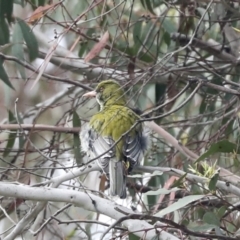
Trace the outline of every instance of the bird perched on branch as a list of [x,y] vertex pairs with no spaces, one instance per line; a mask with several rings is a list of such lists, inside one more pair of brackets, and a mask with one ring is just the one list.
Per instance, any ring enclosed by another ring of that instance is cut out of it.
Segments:
[[86,127],[82,130],[80,135],[82,148],[90,157],[98,157],[98,163],[110,182],[110,192],[113,196],[118,195],[121,199],[126,198],[126,176],[131,172],[133,168],[139,164],[143,157],[147,146],[147,140],[144,134],[143,124],[137,121],[141,118],[133,110],[126,106],[127,102],[124,90],[122,88],[116,81],[110,80],[106,80],[99,83],[94,91],[84,94],[85,97],[95,97],[100,106],[100,111],[94,115],[92,117]]

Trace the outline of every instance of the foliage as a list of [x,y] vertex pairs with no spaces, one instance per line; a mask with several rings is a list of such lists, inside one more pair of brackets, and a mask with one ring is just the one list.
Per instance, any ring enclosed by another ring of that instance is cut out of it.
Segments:
[[[45,239],[98,239],[105,234],[106,239],[116,238],[129,239],[201,239],[235,239],[239,234],[240,223],[238,214],[240,191],[239,153],[240,39],[240,5],[238,1],[224,1],[206,0],[202,1],[122,0],[61,0],[0,0],[0,40],[1,142],[1,183],[9,183],[9,190],[17,184],[25,187],[30,186],[42,190],[42,186],[63,189],[67,197],[72,189],[86,200],[73,207],[75,199],[67,201],[62,198],[36,199],[27,189],[24,195],[12,195],[0,185],[2,200],[0,216],[1,222],[1,234],[7,239],[14,239],[18,236],[31,239],[41,237]],[[150,129],[150,147],[143,161],[143,167],[136,170],[128,179],[128,198],[124,202],[116,198],[109,199],[108,180],[86,164],[89,160],[81,151],[78,135],[80,129],[98,107],[95,101],[81,98],[85,92],[92,89],[103,79],[115,79],[125,88],[130,107],[137,108],[143,120]],[[128,208],[115,207],[112,214],[102,208],[110,202],[115,202]],[[134,222],[141,219],[146,229],[137,229],[138,224],[129,225],[128,219]],[[85,203],[94,203],[94,208],[86,207]],[[151,128],[151,121],[155,121],[156,129]],[[100,206],[95,203],[94,197],[98,197]],[[164,226],[158,225],[157,221],[163,222]]]

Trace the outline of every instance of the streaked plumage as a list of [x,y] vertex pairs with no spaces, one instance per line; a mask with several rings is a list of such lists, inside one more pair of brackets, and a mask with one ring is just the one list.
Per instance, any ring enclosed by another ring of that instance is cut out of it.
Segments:
[[119,84],[112,80],[107,80],[99,83],[95,91],[86,95],[88,96],[95,95],[97,100],[101,107],[101,111],[93,115],[89,123],[81,133],[81,141],[83,150],[87,152],[92,157],[100,156],[98,160],[99,165],[110,180],[110,189],[111,195],[118,195],[122,198],[126,198],[126,176],[134,167],[140,163],[146,149],[146,138],[143,134],[143,126],[141,123],[135,124],[139,120],[139,116],[126,106],[126,100],[124,92]]

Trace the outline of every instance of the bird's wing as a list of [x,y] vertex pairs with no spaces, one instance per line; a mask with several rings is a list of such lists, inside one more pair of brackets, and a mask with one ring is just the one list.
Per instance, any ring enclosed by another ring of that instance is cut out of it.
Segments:
[[124,157],[125,155],[130,164],[130,168],[129,171],[131,171],[134,166],[139,165],[144,155],[144,153],[147,147],[147,140],[146,136],[144,136],[141,128],[139,129],[135,129],[134,132],[135,130],[134,134],[129,133],[131,134],[126,135],[124,143],[123,151]]
[[101,156],[102,158],[106,157],[110,158],[110,157],[114,156],[114,149],[110,147],[112,147],[114,143],[113,139],[110,137],[104,137],[98,134],[95,130],[91,129],[90,128],[88,132],[89,136],[89,146],[96,156],[96,157],[103,154],[105,155]]
[[[121,199],[122,198],[126,198],[126,183],[125,170],[124,172],[125,167],[123,162],[114,160],[116,156],[115,155],[115,148],[113,139],[110,137],[104,137],[100,135],[94,130],[90,128],[88,131],[89,137],[89,147],[90,151],[92,151],[95,156],[101,156],[98,158],[98,162],[100,166],[109,178],[110,182],[110,191],[112,196],[119,195]],[[102,156],[100,155],[105,154]]]
[[91,151],[95,157],[98,157],[99,155],[98,161],[100,166],[106,174],[108,171],[109,159],[111,159],[115,154],[115,150],[114,146],[113,148],[114,142],[111,137],[104,137],[97,133],[94,129],[90,128],[88,130],[88,145],[89,151]]

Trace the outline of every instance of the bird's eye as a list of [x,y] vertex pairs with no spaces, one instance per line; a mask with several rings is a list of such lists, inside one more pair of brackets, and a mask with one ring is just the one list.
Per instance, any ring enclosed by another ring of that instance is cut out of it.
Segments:
[[104,88],[105,87],[100,87],[99,92],[103,92]]

